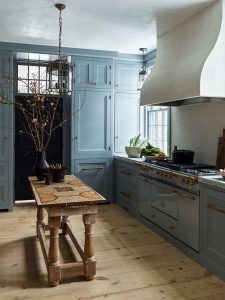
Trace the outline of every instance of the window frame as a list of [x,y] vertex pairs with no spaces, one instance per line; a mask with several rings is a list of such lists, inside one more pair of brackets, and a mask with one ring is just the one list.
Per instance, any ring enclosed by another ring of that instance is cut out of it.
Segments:
[[[150,122],[149,113],[152,111],[156,111],[155,112],[162,110],[167,110],[167,149],[166,154],[170,155],[171,151],[171,108],[167,106],[164,107],[166,108],[162,108],[160,105],[158,109],[153,109],[153,107],[156,108],[158,107],[156,106],[150,106],[150,105],[144,107],[144,137],[148,139],[151,144],[150,135],[150,128],[151,126],[149,120]],[[157,146],[155,145],[153,144],[153,146]],[[152,110],[151,109],[152,107]]]

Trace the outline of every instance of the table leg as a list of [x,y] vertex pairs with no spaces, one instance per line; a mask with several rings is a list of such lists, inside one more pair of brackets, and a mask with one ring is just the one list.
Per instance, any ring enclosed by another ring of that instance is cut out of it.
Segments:
[[83,220],[85,228],[85,234],[84,253],[84,258],[85,256],[84,265],[84,270],[85,274],[84,276],[86,280],[92,280],[96,272],[96,264],[94,256],[94,248],[93,233],[92,229],[95,222],[95,214],[85,214],[87,215],[83,215]]
[[63,216],[62,219],[61,226],[62,230],[62,234],[65,235],[67,234],[67,222],[69,222],[69,217],[67,216]]
[[44,208],[39,206],[37,208],[37,216],[36,229],[40,224],[43,228],[44,229],[45,229],[44,216]]
[[50,241],[48,259],[49,264],[48,271],[48,278],[49,284],[53,286],[57,286],[58,285],[61,278],[60,277],[59,255],[59,235],[58,235],[61,222],[61,217],[49,217],[50,238]]

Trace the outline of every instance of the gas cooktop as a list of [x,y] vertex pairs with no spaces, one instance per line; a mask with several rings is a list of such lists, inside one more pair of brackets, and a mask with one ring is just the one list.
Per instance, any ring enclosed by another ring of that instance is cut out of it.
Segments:
[[163,160],[165,161],[158,161],[154,163],[154,165],[168,169],[182,172],[186,173],[200,176],[203,175],[211,175],[219,173],[215,170],[215,166],[210,165],[206,164],[199,163],[187,164],[179,164],[172,162],[174,161],[167,160]]

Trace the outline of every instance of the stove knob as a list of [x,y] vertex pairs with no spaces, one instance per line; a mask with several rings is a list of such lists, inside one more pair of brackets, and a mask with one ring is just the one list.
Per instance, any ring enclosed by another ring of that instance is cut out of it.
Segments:
[[165,173],[165,177],[169,176],[167,175],[169,174]]
[[185,183],[185,178],[183,178],[182,181],[183,182]]
[[194,181],[191,180],[190,183],[192,185],[194,185]]
[[171,175],[170,173],[169,178],[171,178],[172,180],[173,176],[172,173]]

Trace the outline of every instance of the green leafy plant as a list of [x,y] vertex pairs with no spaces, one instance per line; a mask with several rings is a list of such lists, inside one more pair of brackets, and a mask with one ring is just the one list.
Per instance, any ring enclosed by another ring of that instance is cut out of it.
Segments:
[[134,136],[134,137],[130,139],[129,146],[132,147],[140,147],[140,148],[144,146],[146,143],[148,139],[143,139],[139,138],[141,137],[141,134],[140,134],[136,136]]
[[165,156],[165,153],[161,151],[158,147],[155,147],[148,142],[147,141],[147,145],[143,148],[142,147],[141,154],[140,156],[142,157],[143,156],[155,156],[153,155]]

